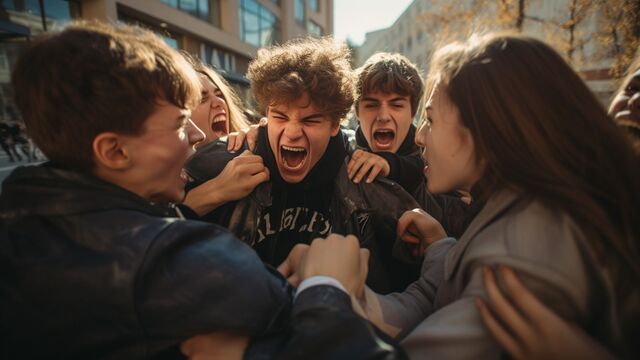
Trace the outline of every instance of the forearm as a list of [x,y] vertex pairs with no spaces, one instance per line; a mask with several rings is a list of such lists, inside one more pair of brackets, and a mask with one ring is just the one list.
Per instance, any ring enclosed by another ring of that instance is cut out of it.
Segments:
[[215,178],[190,190],[186,195],[183,203],[191,208],[194,212],[200,216],[207,214],[229,201],[235,200],[227,198],[217,185],[217,178]]

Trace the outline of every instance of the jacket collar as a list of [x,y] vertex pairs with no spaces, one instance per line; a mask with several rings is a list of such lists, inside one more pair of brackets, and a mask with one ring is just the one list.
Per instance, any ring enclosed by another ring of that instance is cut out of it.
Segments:
[[521,197],[517,192],[507,189],[502,189],[491,195],[482,209],[471,223],[456,245],[448,254],[445,260],[445,280],[450,279],[456,271],[466,250],[471,242],[476,236],[480,232],[488,226],[496,221],[506,212],[516,204]]
[[155,205],[135,194],[113,184],[101,180],[93,176],[70,170],[48,163],[38,166],[19,167],[4,181],[2,194],[0,198],[0,218],[12,218],[29,215],[67,215],[93,211],[117,209],[127,209],[140,211],[157,216],[174,215],[169,207]]

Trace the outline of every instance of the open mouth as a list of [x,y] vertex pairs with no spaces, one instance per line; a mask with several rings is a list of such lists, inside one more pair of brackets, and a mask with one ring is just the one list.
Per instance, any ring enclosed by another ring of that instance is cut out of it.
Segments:
[[215,135],[219,138],[228,135],[227,124],[227,119],[225,114],[219,114],[212,120],[211,125],[211,129]]
[[307,157],[308,152],[305,148],[299,147],[293,147],[284,145],[280,145],[280,152],[284,167],[290,170],[296,170],[301,169]]
[[377,146],[382,148],[386,148],[391,146],[392,145],[395,138],[395,133],[393,130],[387,129],[380,129],[373,132],[373,138]]

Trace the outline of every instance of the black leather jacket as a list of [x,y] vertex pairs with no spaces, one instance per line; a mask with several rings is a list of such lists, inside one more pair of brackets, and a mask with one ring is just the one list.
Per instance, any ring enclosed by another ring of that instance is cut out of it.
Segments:
[[92,177],[46,165],[36,167],[19,168],[4,182],[0,202],[0,354],[6,359],[182,359],[178,346],[180,342],[192,336],[219,330],[229,330],[251,336],[252,340],[245,354],[246,359],[376,359],[405,358],[403,351],[353,312],[349,296],[330,286],[316,286],[303,291],[291,306],[291,289],[280,275],[261,262],[253,250],[222,228],[207,223],[176,218],[173,211],[151,204],[130,192]]
[[0,335],[3,354],[10,358],[76,358],[81,359],[110,358],[119,359],[160,357],[177,353],[177,343],[191,336],[222,329],[258,336],[287,326],[291,308],[291,290],[281,276],[262,263],[250,247],[234,238],[226,229],[206,223],[169,217],[169,210],[154,205],[123,189],[88,176],[47,166],[18,168],[4,183],[0,200]]

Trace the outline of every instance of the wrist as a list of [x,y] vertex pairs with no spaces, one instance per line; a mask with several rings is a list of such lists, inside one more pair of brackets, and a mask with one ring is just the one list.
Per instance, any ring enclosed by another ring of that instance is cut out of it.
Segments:
[[215,178],[195,188],[188,192],[183,203],[191,208],[194,212],[200,216],[202,216],[212,211],[216,208],[224,203],[226,201],[221,196],[223,192],[218,189],[216,178]]

